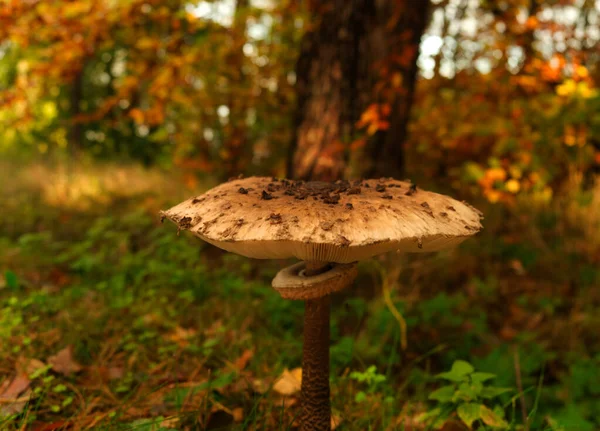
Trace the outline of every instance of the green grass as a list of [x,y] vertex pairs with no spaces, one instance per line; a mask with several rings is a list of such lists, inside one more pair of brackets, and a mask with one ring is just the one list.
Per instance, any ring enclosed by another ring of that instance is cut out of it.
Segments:
[[[11,381],[31,358],[48,364],[48,358],[69,345],[82,371],[67,376],[45,367],[30,375],[31,400],[16,414],[0,416],[0,430],[41,429],[41,424],[54,424],[52,429],[143,430],[178,429],[291,430],[300,404],[295,396],[284,398],[270,389],[284,369],[301,366],[302,303],[282,300],[269,284],[275,273],[290,262],[252,260],[227,254],[159,222],[158,211],[197,191],[187,190],[171,175],[119,167],[124,184],[134,184],[125,193],[110,175],[117,167],[83,167],[70,173],[71,182],[58,183],[50,169],[37,166],[4,175],[0,198],[0,382]],[[498,207],[488,207],[485,233],[452,252],[411,257],[391,255],[379,258],[392,287],[392,300],[408,322],[408,350],[401,351],[399,325],[382,300],[380,270],[367,261],[359,265],[360,274],[353,288],[334,295],[332,325],[332,401],[334,412],[343,420],[338,430],[390,430],[427,429],[425,425],[415,425],[416,418],[437,405],[427,398],[441,385],[433,376],[450,368],[455,359],[467,360],[478,371],[496,374],[493,385],[513,390],[498,397],[510,429],[522,429],[521,399],[525,401],[531,430],[592,430],[600,427],[600,382],[599,297],[600,271],[589,238],[549,209],[541,215],[513,213],[497,217]],[[87,187],[85,173],[95,178],[95,187]],[[517,388],[517,376],[522,383],[523,396]]]

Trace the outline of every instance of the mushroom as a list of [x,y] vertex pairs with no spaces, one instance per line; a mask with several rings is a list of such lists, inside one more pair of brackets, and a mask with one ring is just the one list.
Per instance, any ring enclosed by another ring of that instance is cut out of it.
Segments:
[[481,230],[481,213],[469,205],[446,196],[418,189],[410,183],[389,179],[335,182],[278,180],[262,177],[251,177],[244,179],[235,179],[211,189],[203,195],[191,198],[163,212],[162,216],[174,222],[177,226],[222,249],[252,258],[271,259],[297,258],[303,261],[280,271],[271,284],[285,299],[305,300],[301,395],[302,399],[301,430],[330,430],[329,348],[330,294],[349,286],[356,276],[356,262],[390,251],[409,252],[431,252],[453,247]]

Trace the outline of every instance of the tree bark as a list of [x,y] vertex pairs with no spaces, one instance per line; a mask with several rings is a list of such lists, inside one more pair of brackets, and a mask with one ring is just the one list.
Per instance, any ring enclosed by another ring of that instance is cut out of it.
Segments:
[[402,91],[395,95],[389,120],[390,125],[387,130],[376,134],[374,139],[370,140],[367,146],[365,154],[370,167],[363,171],[363,175],[371,178],[383,176],[399,177],[405,174],[405,150],[404,146],[407,138],[409,121],[414,99],[418,72],[417,60],[419,55],[419,47],[421,38],[426,28],[428,21],[429,1],[414,2],[404,1],[401,15],[394,29],[393,33],[398,39],[391,38],[389,51],[400,55],[402,60],[396,69],[402,78]]
[[402,173],[404,160],[402,143],[405,139],[417,72],[418,43],[427,23],[429,1],[415,2],[392,0],[329,0],[318,4],[314,11],[314,30],[305,33],[296,70],[298,103],[296,119],[296,135],[289,154],[287,168],[289,177],[307,179],[311,178],[334,179],[346,175],[350,152],[349,146],[358,136],[356,123],[367,106],[372,103],[380,103],[386,95],[379,94],[382,75],[379,69],[392,56],[401,56],[408,52],[409,60],[402,60],[400,69],[405,90],[391,102],[390,127],[387,131],[379,131],[367,144],[355,174],[384,175],[398,175]]
[[75,158],[78,156],[82,148],[83,128],[81,123],[77,119],[81,112],[80,107],[80,103],[83,98],[83,84],[84,66],[76,73],[72,85],[70,97],[70,116],[72,123],[70,129],[70,135],[69,139],[71,156]]

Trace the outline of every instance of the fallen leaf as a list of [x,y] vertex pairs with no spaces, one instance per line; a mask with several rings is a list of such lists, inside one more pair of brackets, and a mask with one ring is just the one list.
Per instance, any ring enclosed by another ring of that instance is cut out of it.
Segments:
[[234,408],[232,412],[233,416],[235,422],[242,422],[242,421],[244,418],[243,409],[240,407],[236,408]]
[[285,397],[282,402],[282,406],[287,409],[288,408],[293,407],[293,406],[298,404],[298,399],[295,397]]
[[109,368],[108,369],[108,376],[109,380],[118,380],[124,377],[124,368],[120,367],[111,367]]
[[0,394],[0,399],[4,400],[9,399],[17,398],[19,394],[24,391],[28,388],[31,382],[25,375],[19,374],[21,375],[16,376],[12,381],[6,388],[2,394]]
[[269,388],[269,385],[265,380],[261,379],[254,379],[252,382],[252,388],[258,393],[263,394],[267,392]]
[[0,394],[0,416],[3,416],[20,413],[31,398],[31,391],[28,389],[31,382],[25,375],[19,373],[8,386],[3,385],[5,388],[4,392]]
[[58,342],[61,338],[61,334],[59,330],[55,328],[52,329],[44,332],[40,332],[38,335],[38,339],[47,347],[50,347]]
[[250,349],[246,349],[242,354],[235,362],[234,365],[240,371],[244,369],[252,358],[254,354],[254,351]]
[[55,431],[63,429],[67,429],[71,423],[67,421],[60,420],[52,423],[46,424],[48,423],[42,423],[34,426],[31,431]]
[[18,373],[27,376],[29,376],[39,369],[43,368],[47,365],[45,363],[37,359],[33,358],[26,358],[22,356],[17,359],[15,366]]
[[74,373],[81,372],[82,366],[74,360],[73,355],[73,349],[71,345],[70,345],[59,351],[56,355],[54,355],[48,358],[48,363],[52,365],[52,369],[56,372],[68,376]]
[[342,422],[342,417],[336,414],[332,414],[331,419],[331,431],[334,431]]
[[302,371],[301,368],[296,368],[290,371],[286,368],[281,375],[273,385],[273,390],[278,393],[282,395],[292,395],[300,391],[301,387],[301,375]]
[[160,426],[164,428],[177,428],[179,424],[180,419],[177,417],[170,417],[161,421]]
[[295,379],[300,383],[301,383],[302,379],[302,369],[301,367],[297,367],[290,372]]
[[189,343],[188,339],[196,335],[196,331],[192,329],[187,329],[177,326],[173,332],[165,337],[169,340],[177,344],[181,347],[186,347]]

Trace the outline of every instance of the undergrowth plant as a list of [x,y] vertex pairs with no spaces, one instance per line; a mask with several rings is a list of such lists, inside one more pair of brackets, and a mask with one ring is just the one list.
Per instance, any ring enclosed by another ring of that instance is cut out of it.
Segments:
[[364,402],[367,398],[367,394],[375,393],[378,389],[378,387],[386,381],[386,376],[378,373],[376,366],[372,365],[373,366],[368,367],[366,371],[362,372],[358,371],[354,371],[350,374],[350,378],[366,386],[366,390],[361,390],[355,394],[355,402]]
[[439,430],[448,420],[457,416],[469,429],[473,429],[475,424],[482,426],[486,425],[495,429],[509,429],[509,425],[505,418],[504,410],[498,400],[499,396],[512,390],[508,388],[495,387],[485,383],[497,377],[493,373],[477,372],[471,364],[462,360],[456,360],[449,371],[438,374],[434,377],[446,384],[433,392],[428,396],[429,400],[436,401],[436,406],[421,416],[420,420]]

